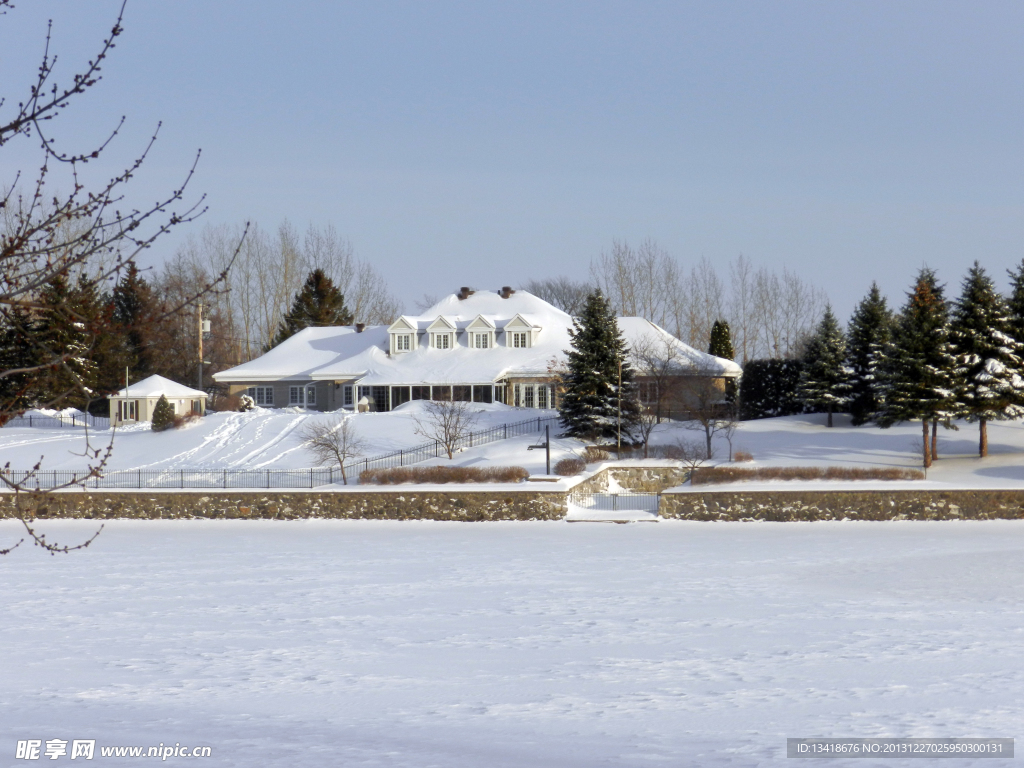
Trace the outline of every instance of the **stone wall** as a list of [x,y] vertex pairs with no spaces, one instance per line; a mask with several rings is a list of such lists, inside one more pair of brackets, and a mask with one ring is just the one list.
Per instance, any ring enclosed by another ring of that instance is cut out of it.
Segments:
[[626,466],[622,467],[610,467],[600,471],[593,476],[575,486],[574,490],[587,493],[602,493],[608,490],[610,476],[622,487],[635,492],[649,492],[660,493],[666,489],[684,484],[689,478],[689,470],[683,467],[663,466]]
[[[259,518],[282,519],[323,518],[361,519],[420,519],[466,521],[511,520],[556,520],[565,518],[567,509],[565,492],[424,492],[397,490],[377,493],[260,492],[166,493],[127,492],[111,493],[81,491],[50,493],[35,498],[26,494],[20,498],[26,515],[42,518],[81,518],[102,519],[125,518],[160,519],[193,518]],[[11,493],[0,496],[0,518],[16,516],[15,499]]]
[[959,491],[879,491],[777,491],[690,493],[668,493],[661,497],[659,512],[661,517],[702,521],[731,521],[754,520],[778,521],[851,520],[942,520],[965,519],[1024,519],[1024,491],[967,490]]

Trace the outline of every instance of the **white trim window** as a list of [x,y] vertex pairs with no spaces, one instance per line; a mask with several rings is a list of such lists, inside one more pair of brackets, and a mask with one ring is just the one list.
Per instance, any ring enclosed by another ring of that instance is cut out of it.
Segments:
[[535,388],[533,385],[524,385],[524,407],[529,408],[534,408],[535,406],[534,394]]
[[513,385],[513,403],[514,407],[521,407],[521,390],[522,388],[520,384],[517,383]]
[[406,352],[411,350],[411,334],[394,334],[394,352]]
[[511,332],[511,342],[510,346],[514,348],[527,348],[529,345],[528,340],[529,334],[526,332]]
[[316,404],[316,389],[315,385],[308,385],[306,388],[306,405],[308,406]]
[[247,391],[248,396],[252,398],[254,402],[257,406],[266,406],[274,404],[274,398],[273,387],[249,387]]
[[304,398],[305,390],[305,385],[300,385],[296,386],[289,386],[289,406],[304,406],[305,404]]
[[353,385],[344,385],[343,390],[343,406],[349,407],[353,406]]
[[548,409],[548,387],[545,385],[539,385],[537,388],[537,407],[540,409]]
[[490,334],[486,332],[482,333],[473,333],[473,347],[477,349],[487,349],[489,346],[489,340]]
[[437,349],[441,349],[448,350],[451,346],[451,333],[434,333],[432,336],[432,346]]

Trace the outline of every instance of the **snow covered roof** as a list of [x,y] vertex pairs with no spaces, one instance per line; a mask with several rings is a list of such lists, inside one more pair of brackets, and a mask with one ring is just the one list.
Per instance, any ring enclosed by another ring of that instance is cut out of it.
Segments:
[[254,382],[286,379],[309,380],[313,372],[327,366],[346,368],[350,374],[359,374],[362,369],[352,369],[343,362],[352,359],[372,348],[378,348],[382,355],[388,344],[387,329],[383,326],[369,326],[360,334],[353,325],[330,327],[313,327],[304,329],[260,357],[230,369],[214,374],[213,378],[219,382]]
[[[357,380],[361,385],[448,384],[486,384],[508,377],[552,376],[552,360],[564,360],[564,351],[570,348],[569,330],[574,323],[571,316],[526,291],[516,291],[504,299],[497,291],[478,291],[462,299],[454,293],[419,315],[404,315],[390,327],[374,326],[357,335],[351,327],[305,329],[259,358],[213,376],[218,382],[251,382],[289,379],[306,380]],[[625,339],[631,348],[638,344],[658,344],[670,348],[683,373],[687,371],[709,375],[739,376],[741,369],[737,364],[697,351],[643,318],[618,318]],[[481,316],[494,329],[496,345],[482,349],[470,347],[461,336]],[[446,325],[457,329],[456,345],[449,349],[431,349],[425,331],[433,325],[435,330]],[[389,332],[410,333],[415,329],[422,337],[409,351],[389,353]],[[511,325],[517,331],[533,328],[529,346],[512,348],[504,337],[504,327]]]
[[151,398],[163,395],[169,398],[183,398],[194,399],[207,397],[206,393],[183,385],[158,375],[153,375],[141,381],[129,384],[127,388],[117,392],[112,397]]
[[647,353],[660,359],[670,361],[679,373],[696,373],[704,375],[740,376],[742,372],[741,366],[733,361],[717,357],[697,350],[685,344],[659,326],[643,318],[637,317],[621,317],[616,320],[630,349],[642,354]]

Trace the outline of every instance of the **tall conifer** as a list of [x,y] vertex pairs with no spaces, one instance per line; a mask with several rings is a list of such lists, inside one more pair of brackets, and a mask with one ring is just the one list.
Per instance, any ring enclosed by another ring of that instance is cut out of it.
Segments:
[[736,357],[731,340],[731,334],[730,327],[727,321],[716,320],[712,327],[710,335],[709,353],[717,357],[732,360]]
[[[619,407],[621,402],[621,425],[623,437],[630,436],[640,412],[633,382],[634,372],[628,361],[626,344],[620,333],[612,306],[598,289],[589,295],[580,317],[573,320],[573,328],[569,332],[572,348],[567,351],[567,370],[562,378],[563,394],[559,403],[559,413],[567,435],[591,439],[616,437],[619,421]],[[618,383],[621,362],[621,401]]]
[[849,407],[853,425],[861,425],[875,418],[880,405],[880,392],[879,369],[884,351],[890,342],[893,320],[892,314],[876,283],[872,283],[868,295],[860,302],[850,322],[847,339],[847,364],[850,370],[849,393]]
[[848,371],[845,366],[846,352],[846,341],[842,330],[830,306],[827,306],[823,317],[806,347],[800,390],[806,409],[811,412],[827,412],[827,427],[833,427],[833,413],[844,409],[848,396]]
[[346,307],[344,297],[322,269],[314,269],[309,275],[302,288],[296,295],[291,309],[284,317],[270,346],[275,347],[296,333],[308,327],[325,327],[351,324],[354,318]]
[[882,370],[884,383],[882,389],[884,403],[876,421],[883,429],[899,422],[922,420],[924,467],[929,467],[935,454],[934,445],[930,450],[928,442],[929,421],[950,426],[951,420],[959,414],[957,396],[959,385],[957,360],[949,338],[949,318],[943,290],[932,270],[923,267],[894,326],[892,340],[887,349]]
[[987,421],[1014,419],[1024,415],[1022,404],[1024,389],[1021,356],[1022,346],[1013,336],[1007,307],[989,277],[976,261],[963,281],[962,293],[955,307],[951,327],[951,340],[964,372],[960,400],[965,418],[979,423],[979,456],[984,457],[988,455]]

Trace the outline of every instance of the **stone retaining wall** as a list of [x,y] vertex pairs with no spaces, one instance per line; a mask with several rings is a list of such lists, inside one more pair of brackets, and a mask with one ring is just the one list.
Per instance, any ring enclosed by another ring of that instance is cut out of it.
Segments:
[[[192,518],[260,518],[283,519],[324,518],[362,519],[420,519],[466,521],[511,520],[562,520],[567,512],[566,494],[562,492],[422,492],[397,490],[377,493],[260,492],[166,493],[127,492],[111,493],[81,491],[50,493],[35,498],[22,494],[21,501],[26,514],[40,518],[79,518],[102,519],[125,518],[161,519]],[[4,494],[0,499],[0,518],[16,516],[14,495]]]
[[573,490],[589,493],[602,493],[608,490],[610,476],[622,487],[635,492],[649,492],[660,493],[666,489],[684,484],[689,478],[690,470],[680,467],[662,466],[628,466],[624,467],[609,467],[600,471],[593,476],[575,486]]
[[661,517],[702,521],[732,521],[755,520],[777,521],[852,520],[942,520],[965,519],[1024,519],[1024,491],[967,490],[959,491],[880,491],[777,491],[690,493],[668,493],[661,497],[659,512]]

